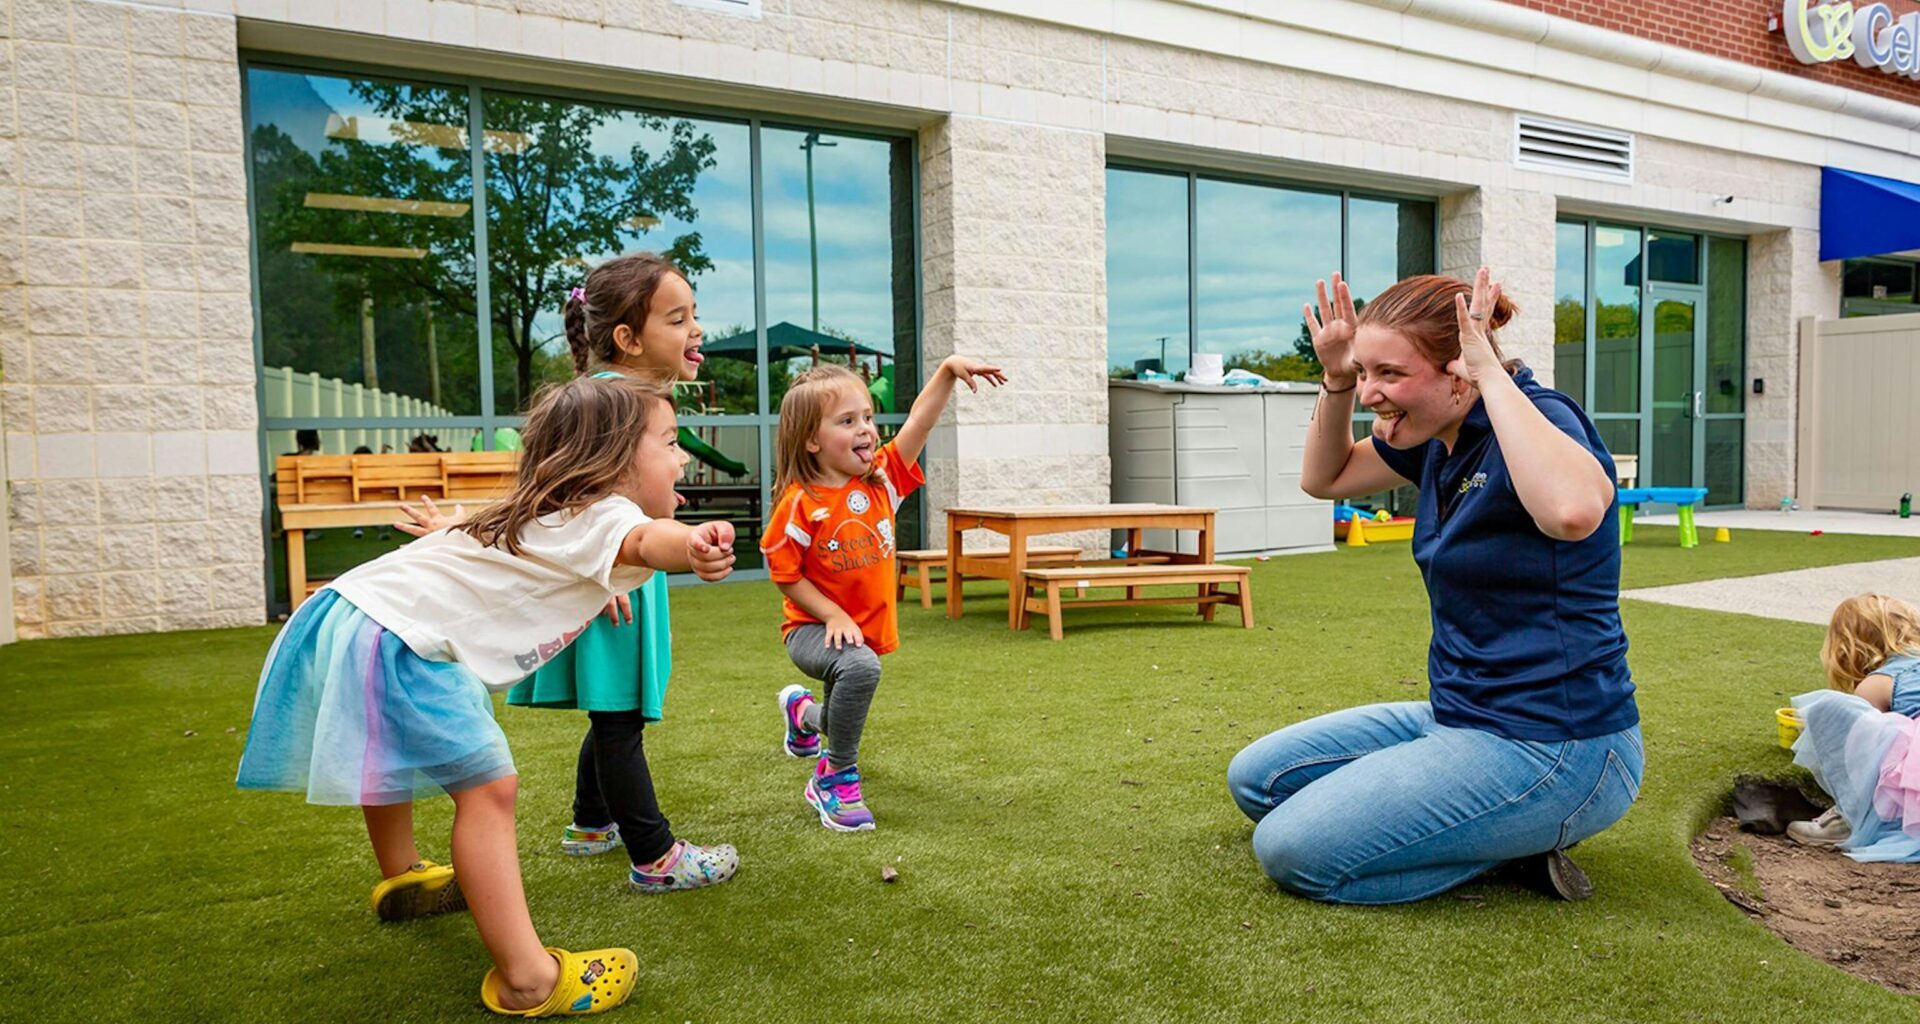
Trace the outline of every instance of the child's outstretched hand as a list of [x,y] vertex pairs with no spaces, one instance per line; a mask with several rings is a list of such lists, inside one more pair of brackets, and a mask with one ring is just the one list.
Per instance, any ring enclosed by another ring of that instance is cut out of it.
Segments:
[[723,579],[730,574],[735,558],[732,548],[735,538],[735,530],[731,523],[724,521],[710,521],[695,526],[688,535],[689,560],[693,571],[700,579],[711,582]]
[[413,522],[397,522],[393,524],[395,528],[416,537],[422,537],[443,528],[464,522],[468,518],[464,506],[456,504],[452,514],[442,512],[430,496],[422,495],[421,500],[424,507],[402,502],[399,507]]
[[953,355],[942,362],[942,369],[959,381],[965,383],[971,391],[977,393],[979,388],[975,378],[983,379],[996,387],[1007,382],[1007,376],[1001,368],[960,355]]

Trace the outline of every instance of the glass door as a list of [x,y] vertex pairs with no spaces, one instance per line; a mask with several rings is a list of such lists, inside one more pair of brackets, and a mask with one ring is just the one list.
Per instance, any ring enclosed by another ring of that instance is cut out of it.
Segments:
[[1704,487],[1704,392],[1699,373],[1704,362],[1705,336],[1701,288],[1656,284],[1648,289],[1645,361],[1652,371],[1647,382],[1651,436],[1640,468],[1644,487]]

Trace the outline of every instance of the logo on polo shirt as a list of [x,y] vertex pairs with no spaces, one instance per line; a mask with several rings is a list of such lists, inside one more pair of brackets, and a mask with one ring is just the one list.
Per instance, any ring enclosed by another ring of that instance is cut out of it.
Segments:
[[1485,487],[1488,481],[1488,475],[1484,472],[1478,472],[1469,477],[1463,478],[1457,493],[1464,496],[1469,490]]

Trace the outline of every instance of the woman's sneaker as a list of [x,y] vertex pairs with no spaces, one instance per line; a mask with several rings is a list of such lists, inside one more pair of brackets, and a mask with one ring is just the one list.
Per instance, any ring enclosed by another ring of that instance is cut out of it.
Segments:
[[659,893],[700,888],[725,882],[736,874],[739,864],[738,852],[730,843],[704,847],[679,839],[668,854],[659,861],[645,867],[633,866],[630,871],[629,887],[644,893]]
[[1851,837],[1851,826],[1835,806],[1811,821],[1790,822],[1786,831],[1790,840],[1812,847],[1836,847]]
[[822,825],[831,830],[847,832],[874,830],[874,817],[864,805],[861,789],[861,777],[856,766],[851,766],[841,772],[831,772],[828,759],[824,754],[817,760],[814,775],[807,784],[804,798],[818,812]]
[[594,856],[609,852],[621,844],[617,823],[603,828],[585,828],[570,824],[564,831],[561,843],[562,853],[571,856]]
[[818,732],[805,728],[803,716],[806,708],[815,702],[813,694],[804,685],[794,684],[783,689],[779,695],[779,703],[782,711],[785,729],[784,749],[790,757],[801,758],[817,756],[820,750],[820,738]]

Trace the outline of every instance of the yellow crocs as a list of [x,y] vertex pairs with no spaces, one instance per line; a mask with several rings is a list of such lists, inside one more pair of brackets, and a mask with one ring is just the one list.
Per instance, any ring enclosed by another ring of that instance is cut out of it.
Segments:
[[603,1012],[622,1005],[632,993],[637,975],[637,957],[630,949],[611,948],[575,953],[549,946],[546,951],[560,963],[560,975],[553,991],[543,1004],[523,1010],[507,1009],[500,1005],[496,994],[497,972],[491,968],[483,980],[482,999],[487,1009],[497,1014],[526,1017],[573,1016]]
[[373,891],[370,904],[382,921],[399,921],[465,909],[467,904],[457,882],[454,868],[422,860],[403,874],[382,881]]

